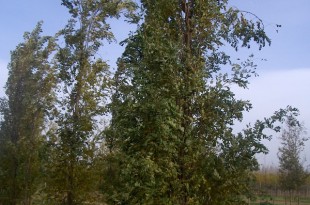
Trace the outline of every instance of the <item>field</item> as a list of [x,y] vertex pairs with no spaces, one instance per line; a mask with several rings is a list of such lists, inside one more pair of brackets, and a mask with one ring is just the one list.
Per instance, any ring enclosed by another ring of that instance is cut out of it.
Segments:
[[269,196],[260,196],[254,201],[249,200],[248,203],[250,205],[310,205],[310,197],[293,197],[275,196],[277,197]]
[[279,183],[279,176],[278,169],[275,167],[269,166],[271,167],[264,167],[259,171],[255,173],[256,179],[257,180],[253,187],[254,192],[256,192],[256,201],[248,201],[248,205],[310,205],[310,177],[308,177],[303,185],[296,190],[291,192],[282,190]]

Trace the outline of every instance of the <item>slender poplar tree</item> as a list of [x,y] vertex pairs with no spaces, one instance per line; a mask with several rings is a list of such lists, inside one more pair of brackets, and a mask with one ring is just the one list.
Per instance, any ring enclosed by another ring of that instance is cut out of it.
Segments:
[[55,49],[53,38],[40,35],[42,31],[41,26],[41,21],[31,33],[27,32],[24,35],[24,42],[19,44],[14,51],[11,52],[11,61],[8,66],[9,72],[9,76],[6,85],[6,94],[8,98],[1,100],[1,112],[3,119],[1,123],[0,140],[0,180],[1,186],[0,190],[1,194],[0,202],[4,204],[21,204],[30,205],[32,202],[31,197],[38,187],[40,175],[40,160],[39,156],[41,145],[44,140],[42,135],[45,125],[46,114],[54,100],[54,96],[51,91],[55,81],[53,69],[51,68],[49,60],[50,55]]
[[50,148],[52,153],[47,160],[50,162],[47,169],[49,173],[47,178],[48,182],[48,200],[55,199],[55,203],[63,203],[69,205],[79,204],[82,202],[89,202],[98,196],[94,195],[96,190],[93,187],[96,182],[91,171],[93,166],[94,152],[95,146],[93,142],[98,123],[97,120],[106,113],[105,103],[108,96],[110,84],[110,73],[108,64],[97,55],[98,51],[102,48],[104,41],[108,42],[112,41],[114,37],[107,20],[110,18],[119,17],[120,13],[126,8],[126,14],[130,15],[131,11],[134,10],[135,5],[129,1],[77,0],[62,0],[62,4],[70,10],[71,18],[66,27],[58,33],[59,42],[64,41],[64,45],[60,45],[55,58],[59,81],[58,84],[58,99],[57,110],[55,115],[56,129],[56,133],[51,132],[50,136],[52,148]]
[[298,191],[300,187],[306,183],[306,178],[310,175],[303,166],[303,163],[301,157],[302,152],[304,149],[305,143],[310,137],[306,137],[304,127],[299,123],[295,117],[291,116],[286,119],[286,126],[283,130],[282,134],[280,138],[281,142],[281,147],[280,145],[278,155],[280,167],[279,168],[280,175],[279,176],[279,180],[281,188],[286,191],[289,191],[291,197],[294,191]]

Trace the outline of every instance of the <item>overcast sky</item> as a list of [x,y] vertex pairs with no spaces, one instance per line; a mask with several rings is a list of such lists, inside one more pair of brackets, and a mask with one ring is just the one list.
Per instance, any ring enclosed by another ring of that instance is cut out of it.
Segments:
[[[264,21],[265,28],[272,41],[271,47],[267,47],[260,51],[255,48],[252,50],[239,52],[243,56],[249,53],[253,53],[256,59],[267,59],[267,61],[257,61],[259,77],[252,79],[248,90],[237,90],[237,96],[244,99],[249,99],[253,103],[254,109],[245,115],[244,123],[270,116],[276,110],[291,105],[299,108],[301,113],[300,120],[304,122],[307,129],[310,135],[310,79],[310,12],[310,0],[298,0],[294,1],[284,0],[232,0],[229,4],[242,10],[249,11],[255,14]],[[44,35],[52,35],[60,29],[66,24],[68,17],[67,11],[64,7],[60,5],[60,0],[0,0],[0,43],[1,47],[0,52],[0,97],[5,95],[3,87],[7,78],[7,64],[10,60],[10,51],[15,49],[18,43],[23,42],[23,32],[32,30],[38,21],[43,20],[44,22],[43,27]],[[276,155],[279,144],[276,134],[274,138],[271,142],[265,142],[270,149],[270,154],[267,156],[259,156],[260,163],[273,164],[278,164]],[[113,66],[117,57],[121,55],[123,48],[114,45],[103,51],[100,55],[109,60]],[[124,23],[119,23],[111,25],[120,41],[127,36],[128,28]],[[310,164],[310,142],[308,143],[304,154],[308,160],[307,164]],[[277,29],[276,24],[282,25]],[[253,18],[253,16],[247,16]]]

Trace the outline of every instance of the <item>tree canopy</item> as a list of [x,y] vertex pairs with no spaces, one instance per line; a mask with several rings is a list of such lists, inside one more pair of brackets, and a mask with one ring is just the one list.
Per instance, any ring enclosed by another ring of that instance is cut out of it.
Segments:
[[[234,126],[237,121],[242,121],[244,112],[248,112],[253,107],[249,101],[238,99],[231,87],[247,88],[250,78],[256,75],[256,66],[251,57],[238,61],[233,59],[227,48],[237,51],[257,43],[259,50],[271,42],[264,30],[264,23],[254,14],[230,7],[227,0],[142,0],[138,3],[128,0],[111,1],[95,0],[61,0],[71,15],[67,25],[52,37],[41,37],[41,22],[32,33],[25,33],[25,41],[13,51],[6,90],[8,98],[0,101],[1,120],[0,143],[0,182],[6,186],[0,189],[0,204],[58,204],[75,205],[84,203],[95,204],[99,202],[122,205],[137,204],[189,205],[196,204],[242,204],[246,198],[251,196],[250,183],[254,178],[253,171],[259,168],[255,155],[268,152],[262,141],[271,137],[264,133],[265,129],[280,130],[279,124],[288,116],[296,116],[299,111],[289,106],[276,112],[272,116],[248,125],[239,133],[234,132]],[[137,30],[121,43],[126,49],[118,60],[115,74],[100,54],[104,48],[104,42],[113,42],[114,36],[109,24],[109,18],[120,19],[137,24]],[[109,123],[101,123],[102,118]]]
[[[243,112],[250,110],[251,105],[248,101],[237,99],[230,88],[233,84],[246,89],[249,82],[248,78],[255,74],[255,65],[249,58],[238,64],[231,59],[229,53],[224,52],[222,48],[231,45],[236,51],[242,47],[249,47],[254,40],[261,48],[270,43],[270,39],[266,36],[262,22],[257,20],[246,19],[244,13],[227,5],[227,1],[146,1],[141,1],[141,9],[144,19],[136,33],[126,40],[126,49],[119,61],[115,79],[115,91],[111,105],[112,118],[111,125],[107,133],[107,139],[112,150],[109,156],[112,163],[107,170],[107,174],[118,169],[116,179],[106,190],[111,203],[130,204],[239,204],[250,194],[249,185],[252,179],[252,171],[257,168],[256,154],[268,150],[260,141],[269,137],[262,132],[266,128],[279,129],[272,124],[282,119],[288,110],[282,110],[264,121],[257,121],[253,127],[249,126],[239,133],[234,135],[233,128],[234,122],[242,120]],[[222,70],[223,65],[232,68],[228,73]]]
[[45,122],[47,110],[51,107],[54,97],[51,90],[55,82],[55,77],[49,61],[49,55],[55,50],[55,45],[53,38],[39,35],[42,33],[41,27],[42,23],[38,23],[35,29],[31,32],[24,33],[24,42],[19,44],[14,51],[11,52],[11,61],[8,67],[9,71],[9,77],[6,86],[6,92],[8,99],[1,99],[1,113],[4,119],[1,123],[0,138],[0,180],[1,186],[0,190],[5,204],[31,204],[31,197],[35,192],[40,176],[40,144],[42,144],[42,132],[46,126]]
[[305,143],[309,138],[305,137],[305,131],[303,125],[299,123],[295,117],[289,116],[287,119],[285,124],[286,126],[283,130],[280,138],[281,142],[281,146],[278,153],[280,178],[279,179],[282,189],[286,190],[291,191],[295,190],[296,192],[306,181],[306,179],[309,175],[305,169],[303,165],[303,161],[301,155],[305,145]]

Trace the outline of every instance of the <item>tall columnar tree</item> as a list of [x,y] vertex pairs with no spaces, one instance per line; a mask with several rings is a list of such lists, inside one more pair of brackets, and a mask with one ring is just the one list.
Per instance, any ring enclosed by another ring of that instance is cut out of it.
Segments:
[[[116,90],[113,96],[111,106],[112,116],[111,127],[106,133],[106,140],[110,153],[107,157],[109,163],[105,170],[107,176],[103,187],[111,204],[178,204],[182,205],[195,204],[240,204],[245,195],[249,193],[249,183],[252,178],[251,171],[257,168],[256,153],[267,152],[267,148],[259,140],[269,137],[263,133],[264,128],[279,129],[272,124],[283,117],[289,110],[294,111],[294,109],[282,110],[264,121],[257,121],[253,127],[249,126],[240,133],[234,135],[233,130],[234,121],[242,119],[243,113],[251,108],[250,102],[237,99],[230,88],[234,84],[246,89],[249,77],[254,73],[255,65],[249,59],[239,64],[234,63],[222,48],[229,45],[237,50],[241,47],[249,47],[252,41],[256,42],[260,48],[271,42],[264,32],[262,22],[258,19],[254,21],[246,19],[246,15],[238,10],[228,7],[228,1],[178,0],[141,0],[141,11],[144,21],[137,32],[126,41],[126,49],[119,61],[115,81]],[[227,74],[220,69],[224,66],[232,68]]]
[[279,179],[281,187],[285,190],[290,192],[295,191],[299,189],[301,185],[305,184],[308,174],[303,166],[301,155],[305,145],[304,143],[310,138],[305,137],[304,127],[293,117],[291,116],[287,118],[286,124],[286,128],[284,129],[280,138],[281,142],[281,146],[278,153],[279,163],[280,164],[279,169],[280,175]]
[[119,16],[126,7],[127,9],[125,14],[131,15],[135,5],[129,1],[80,0],[63,0],[62,4],[67,7],[72,17],[65,28],[59,32],[58,37],[60,42],[64,39],[64,45],[59,47],[55,58],[59,81],[58,86],[59,89],[57,111],[55,112],[56,132],[49,135],[52,153],[47,160],[50,162],[47,169],[50,172],[47,178],[49,183],[48,190],[49,198],[69,205],[78,204],[83,201],[89,202],[95,193],[93,187],[95,180],[91,180],[92,177],[91,170],[93,164],[94,150],[95,146],[92,142],[94,139],[98,117],[102,116],[105,112],[105,102],[108,95],[110,84],[110,78],[109,67],[105,61],[98,57],[97,53],[102,47],[104,41],[109,42],[114,38],[106,19]]
[[8,66],[9,72],[9,76],[6,85],[6,94],[8,98],[1,100],[1,112],[3,119],[1,123],[0,138],[0,191],[2,195],[0,199],[0,204],[31,204],[31,196],[37,189],[39,181],[40,171],[40,160],[39,155],[43,138],[42,134],[45,124],[46,114],[53,102],[54,96],[51,91],[52,88],[55,83],[54,73],[49,62],[49,58],[55,47],[51,37],[41,36],[41,27],[42,23],[38,23],[35,29],[30,33],[24,33],[24,42],[19,44],[14,51],[11,52],[11,61]]

